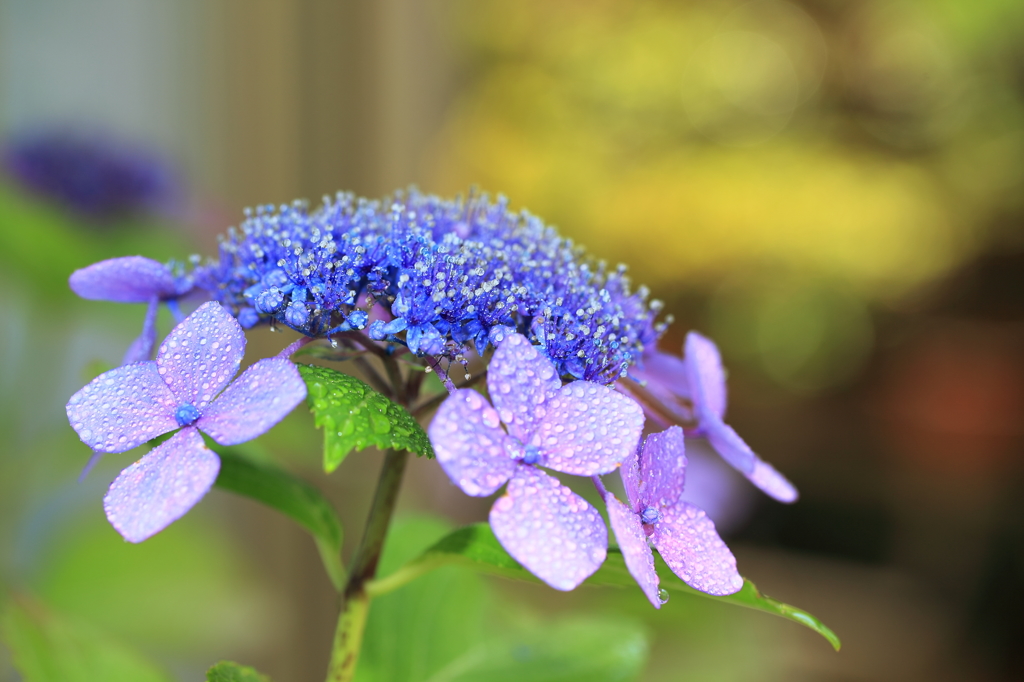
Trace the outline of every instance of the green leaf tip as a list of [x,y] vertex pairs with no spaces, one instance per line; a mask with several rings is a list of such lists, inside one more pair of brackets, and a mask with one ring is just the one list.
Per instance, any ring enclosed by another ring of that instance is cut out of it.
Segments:
[[[439,566],[451,564],[463,565],[487,574],[533,582],[540,582],[508,554],[497,540],[487,523],[477,523],[458,529],[441,539],[417,558],[391,574],[370,583],[367,590],[373,595],[386,593]],[[838,651],[841,644],[834,632],[808,612],[762,595],[751,581],[745,579],[743,588],[735,594],[723,596],[712,596],[689,587],[672,573],[659,555],[655,552],[658,573],[662,578],[661,586],[671,591],[702,597],[783,617],[807,627],[821,635]],[[636,583],[630,574],[620,551],[616,548],[610,548],[605,562],[583,585],[592,586],[636,587]]]
[[315,419],[315,425],[324,430],[324,470],[329,473],[336,469],[352,450],[375,446],[382,449],[406,450],[421,456],[432,458],[434,454],[426,433],[416,420],[403,408],[358,379],[331,369],[313,365],[298,364],[298,368],[309,389],[307,399]]
[[309,484],[276,467],[256,462],[238,453],[236,448],[216,448],[222,464],[215,485],[219,488],[254,499],[285,514],[301,525],[313,536],[326,570],[336,589],[341,590],[345,580],[345,571],[341,563],[341,550],[343,535],[342,525],[334,508],[318,490]]
[[229,661],[221,661],[213,666],[207,671],[206,678],[207,682],[270,682],[269,678],[259,673],[253,668]]

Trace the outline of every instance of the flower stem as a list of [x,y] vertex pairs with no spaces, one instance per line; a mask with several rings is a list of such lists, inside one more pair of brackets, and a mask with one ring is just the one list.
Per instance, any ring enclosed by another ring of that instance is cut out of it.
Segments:
[[347,682],[353,678],[357,662],[369,608],[370,598],[365,587],[366,583],[374,578],[397,499],[409,453],[405,451],[388,450],[361,543],[356,552],[345,589],[328,671],[327,682]]

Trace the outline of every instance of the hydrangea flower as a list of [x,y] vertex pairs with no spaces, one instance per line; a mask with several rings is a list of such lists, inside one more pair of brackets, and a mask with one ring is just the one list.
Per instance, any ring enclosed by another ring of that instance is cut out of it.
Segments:
[[470,496],[490,496],[508,481],[506,492],[493,504],[489,518],[494,534],[511,556],[549,585],[560,590],[572,590],[599,567],[607,555],[607,530],[598,511],[539,467],[580,476],[591,476],[612,471],[635,449],[643,426],[643,412],[634,401],[605,386],[585,381],[573,381],[563,386],[555,365],[521,334],[504,334],[488,367],[487,384],[493,407],[474,389],[458,389],[442,403],[428,431],[438,461],[453,482]]
[[127,303],[148,303],[142,334],[130,345],[121,364],[144,361],[151,357],[156,338],[156,316],[160,302],[166,302],[180,315],[176,307],[177,299],[189,293],[193,287],[189,278],[176,274],[171,267],[141,256],[131,256],[105,260],[75,271],[69,278],[70,288],[82,298]]
[[[531,214],[511,211],[504,198],[492,203],[485,195],[450,201],[411,190],[375,202],[341,193],[311,213],[302,203],[280,207],[264,206],[248,212],[246,220],[221,240],[218,260],[198,266],[192,273],[197,285],[233,312],[246,327],[257,322],[283,324],[313,338],[365,327],[373,339],[406,345],[413,353],[462,362],[470,349],[483,355],[494,327],[510,327],[536,341],[562,374],[606,384],[616,380],[664,328],[653,321],[661,304],[646,301],[646,289],[632,293],[623,268],[610,271]],[[390,318],[368,328],[370,305],[386,306]]]
[[102,136],[58,130],[41,130],[34,133],[18,136],[6,142],[2,154],[3,165],[8,174],[25,188],[64,206],[79,215],[95,221],[104,221],[137,211],[158,208],[170,202],[179,190],[173,174],[158,157]]
[[699,508],[680,499],[684,487],[686,462],[683,430],[676,426],[647,437],[642,447],[627,458],[620,471],[629,504],[624,504],[609,492],[604,492],[611,524],[628,569],[655,608],[660,608],[659,579],[655,570],[653,553],[648,543],[649,538],[673,572],[693,588],[712,595],[733,594],[743,586],[743,580],[737,571],[735,558],[719,536],[711,519]]
[[215,302],[207,302],[174,328],[160,347],[156,360],[129,364],[100,375],[73,396],[67,404],[68,419],[84,443],[98,453],[122,453],[158,436],[180,428],[178,432],[120,473],[110,487],[103,502],[108,519],[118,532],[130,542],[141,542],[179,518],[203,497],[215,481],[220,467],[219,457],[204,445],[200,429],[222,445],[236,445],[266,432],[305,398],[306,386],[294,365],[282,357],[259,360],[231,383],[239,368],[246,344],[244,333],[234,318]]
[[[630,370],[635,377],[646,382],[647,389],[683,420],[696,420],[697,426],[689,435],[705,437],[724,460],[740,472],[765,493],[781,502],[792,503],[798,498],[798,491],[787,479],[769,464],[758,457],[739,435],[723,421],[727,403],[725,375],[717,346],[710,340],[694,331],[686,336],[683,359],[655,351],[645,354],[643,366]],[[677,399],[688,401],[688,406]]]

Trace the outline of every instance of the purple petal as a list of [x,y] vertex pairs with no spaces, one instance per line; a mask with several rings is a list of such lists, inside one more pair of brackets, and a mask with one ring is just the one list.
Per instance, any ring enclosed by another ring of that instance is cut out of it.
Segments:
[[508,448],[516,442],[501,429],[497,411],[477,392],[471,389],[460,389],[451,394],[440,406],[428,430],[429,436],[438,462],[452,481],[467,494],[474,496],[486,496],[492,494],[510,478],[517,467]]
[[181,403],[189,403],[201,411],[225,387],[237,371],[245,348],[245,335],[237,321],[218,302],[206,302],[172,330],[159,349],[156,361],[161,376]]
[[672,571],[688,585],[707,594],[720,596],[735,593],[743,586],[743,580],[737,570],[734,556],[719,536],[713,523],[701,509],[684,502],[661,510],[661,518],[654,526],[654,532],[650,538]]
[[561,388],[547,403],[543,417],[530,443],[539,446],[541,453],[540,465],[566,473],[587,476],[610,472],[620,465],[636,447],[641,433],[644,419],[642,410],[636,402],[611,388],[587,381],[575,381]]
[[758,457],[739,435],[733,429],[716,418],[711,418],[704,426],[707,439],[724,460],[743,474],[762,491],[781,502],[794,502],[798,496],[796,488],[772,467]]
[[129,256],[102,261],[76,271],[69,278],[70,288],[82,298],[127,303],[138,303],[149,302],[153,297],[162,298],[178,294],[174,278],[166,266],[154,260],[138,256]]
[[639,505],[634,507],[638,512],[647,506],[667,506],[677,502],[684,488],[686,463],[685,446],[683,430],[676,425],[665,431],[649,435],[642,446],[640,457]]
[[507,552],[529,571],[554,588],[565,591],[573,589],[594,572],[607,556],[607,530],[600,514],[584,500],[554,478],[531,466],[519,465],[505,493],[492,507],[489,518],[494,534]]
[[628,569],[654,607],[659,609],[662,603],[659,597],[659,579],[655,570],[653,554],[648,544],[639,515],[628,508],[611,493],[606,493],[605,497],[610,523]]
[[277,358],[259,360],[248,369],[208,406],[195,425],[222,445],[235,445],[255,438],[268,430],[286,416],[306,397],[307,388],[294,364],[288,360]]
[[747,476],[756,486],[767,494],[780,502],[789,503],[795,502],[798,498],[798,492],[795,486],[769,464],[758,458],[755,463],[753,472]]
[[83,442],[95,451],[110,453],[127,451],[157,436],[178,428],[174,413],[178,402],[159,375],[155,362],[128,365],[103,373],[72,396],[66,406],[69,421]]
[[727,402],[725,376],[717,346],[710,340],[695,332],[689,332],[686,338],[684,349],[684,360],[687,370],[688,382],[695,410],[702,419],[704,411],[720,418],[724,417]]
[[640,471],[639,448],[634,448],[626,457],[622,463],[619,472],[627,497],[630,507],[638,513],[642,510],[643,501],[640,490],[641,477]]
[[150,360],[156,339],[156,320],[159,307],[159,298],[153,297],[149,304],[144,321],[141,335],[131,343],[122,361],[122,365]]
[[182,516],[204,496],[215,482],[220,468],[219,458],[205,446],[196,428],[186,428],[121,472],[111,485],[104,499],[104,507],[109,521],[120,534],[131,542],[140,542],[160,531]]
[[490,397],[501,419],[509,428],[510,433],[525,442],[534,431],[544,412],[544,404],[561,386],[561,381],[553,363],[536,348],[521,334],[508,334],[498,346],[489,364],[487,381]]

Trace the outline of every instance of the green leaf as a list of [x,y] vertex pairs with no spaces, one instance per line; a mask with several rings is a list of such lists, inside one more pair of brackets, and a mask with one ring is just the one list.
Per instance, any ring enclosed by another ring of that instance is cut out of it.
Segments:
[[243,495],[263,503],[289,516],[312,534],[326,570],[336,589],[341,590],[345,581],[345,570],[341,564],[342,526],[333,507],[317,489],[305,482],[278,468],[255,462],[232,449],[216,448],[222,464],[216,483],[217,487]]
[[207,671],[206,678],[207,682],[270,682],[269,678],[259,673],[253,668],[229,661],[221,661],[213,666]]
[[429,678],[426,682],[517,682],[524,679],[533,682],[624,682],[635,679],[646,662],[648,650],[648,639],[642,627],[627,621],[588,618],[587,620],[572,620],[553,625],[540,624],[513,635],[502,636],[472,649]]
[[[447,566],[372,602],[355,679],[359,682],[422,682],[484,640],[486,620],[485,616],[489,598],[486,583],[477,573],[461,567]],[[451,530],[450,525],[439,520],[417,517],[397,520],[388,535],[380,566],[382,572],[390,571],[416,556]]]
[[299,364],[298,368],[308,387],[308,401],[314,414],[316,426],[324,428],[324,470],[329,473],[336,469],[352,449],[363,449],[369,446],[407,451],[433,458],[433,451],[425,431],[406,410],[358,379],[324,367]]
[[106,682],[171,682],[173,678],[126,646],[102,633],[91,628],[62,619],[28,598],[21,597],[11,601],[0,624],[3,638],[11,651],[14,665],[26,682],[93,682],[100,679]]
[[[368,589],[371,595],[383,594],[440,566],[453,564],[467,566],[481,573],[534,582],[540,582],[508,554],[496,539],[488,524],[481,523],[460,528],[443,538],[417,558],[394,573],[369,584]],[[733,595],[712,596],[689,587],[675,576],[655,551],[656,564],[662,587],[670,591],[696,596],[770,613],[799,623],[817,632],[829,641],[837,651],[840,647],[840,639],[817,618],[805,611],[762,595],[751,581],[745,579],[743,588]],[[635,581],[629,573],[619,549],[610,548],[604,565],[583,584],[593,586],[636,587]]]

